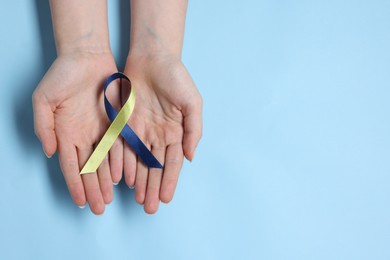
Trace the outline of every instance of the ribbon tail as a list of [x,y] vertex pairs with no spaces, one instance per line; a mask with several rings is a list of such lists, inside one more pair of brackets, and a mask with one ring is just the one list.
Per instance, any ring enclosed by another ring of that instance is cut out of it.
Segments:
[[147,166],[149,168],[157,168],[162,169],[163,167],[160,163],[144,144],[130,127],[126,124],[124,128],[121,133],[122,136],[130,146],[135,152],[136,154],[140,156],[140,157]]

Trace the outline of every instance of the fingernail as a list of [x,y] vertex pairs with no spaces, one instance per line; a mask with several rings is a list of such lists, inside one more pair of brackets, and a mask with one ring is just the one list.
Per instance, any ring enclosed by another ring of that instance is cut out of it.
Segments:
[[113,186],[114,184],[115,186],[119,184],[119,182],[113,182]]
[[154,214],[150,214],[145,212],[147,216],[152,216]]
[[194,150],[193,153],[192,159],[189,161],[192,163],[194,159],[196,154],[196,150]]
[[47,158],[51,158],[53,156],[49,156],[45,151],[46,150],[43,150],[45,155],[46,155]]
[[78,206],[80,209],[84,209],[86,206],[86,204],[82,205],[83,206],[78,205]]
[[128,185],[129,189],[134,189],[134,186],[129,186]]

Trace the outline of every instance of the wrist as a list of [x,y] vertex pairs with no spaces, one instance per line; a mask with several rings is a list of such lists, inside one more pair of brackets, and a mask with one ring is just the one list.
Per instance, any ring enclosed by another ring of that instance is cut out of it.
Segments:
[[166,69],[182,65],[181,59],[177,55],[173,55],[169,53],[141,53],[129,52],[126,62],[126,67],[130,67],[134,70],[151,71],[157,68],[162,68],[162,67]]
[[131,9],[130,52],[130,56],[137,57],[167,57],[172,58],[175,60],[181,60],[181,56],[183,41],[185,18],[187,5],[187,1],[169,0],[160,1],[150,0],[131,0],[132,7]]
[[53,28],[58,56],[59,55],[65,55],[75,53],[83,53],[98,54],[110,52],[109,36],[107,20],[107,0],[91,1],[93,0],[85,1],[71,0],[63,1],[51,0],[50,4],[52,16]]
[[176,41],[174,36],[170,39],[163,35],[159,32],[149,28],[149,30],[142,30],[138,28],[132,28],[129,54],[128,56],[133,57],[137,57],[145,59],[166,58],[177,60],[181,61],[181,54],[182,50],[181,43]]
[[104,41],[98,41],[85,39],[83,40],[76,40],[69,42],[60,42],[56,44],[57,51],[57,55],[59,56],[68,55],[78,54],[91,55],[101,55],[112,54],[112,52],[109,43]]
[[127,62],[135,63],[140,64],[163,63],[181,63],[181,55],[176,53],[173,53],[169,51],[157,50],[137,50],[133,49],[128,52]]
[[103,46],[99,44],[95,44],[97,45],[87,45],[69,46],[65,46],[62,48],[57,50],[57,58],[72,58],[89,59],[93,59],[103,57],[109,58],[109,57],[113,59],[113,55],[111,49],[107,46]]
[[154,46],[151,44],[145,44],[142,46],[137,46],[131,47],[127,57],[130,57],[145,60],[167,59],[172,60],[181,61],[181,51],[170,50],[162,47],[160,46]]
[[[110,66],[116,67],[114,57],[111,52],[105,53],[92,53],[88,51],[82,51],[62,53],[57,56],[55,63],[66,64],[70,67],[83,68],[100,68]],[[97,71],[94,72],[97,73]]]

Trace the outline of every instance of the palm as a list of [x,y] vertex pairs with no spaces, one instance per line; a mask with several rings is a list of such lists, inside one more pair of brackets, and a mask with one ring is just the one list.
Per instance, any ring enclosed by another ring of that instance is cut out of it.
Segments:
[[133,83],[135,87],[137,99],[134,113],[130,120],[130,125],[132,125],[139,135],[142,136],[145,143],[150,146],[157,147],[165,147],[170,144],[177,142],[181,142],[183,133],[182,125],[183,117],[181,112],[172,100],[174,100],[174,97],[167,95],[161,95],[159,86],[164,84],[163,82],[155,84],[144,81],[133,79]]
[[97,57],[77,58],[62,57],[55,61],[35,92],[35,104],[34,109],[39,107],[39,103],[47,103],[50,107],[53,114],[53,126],[59,152],[60,163],[72,197],[78,205],[83,205],[87,200],[93,212],[99,214],[104,211],[104,203],[109,203],[112,199],[112,183],[109,163],[106,159],[98,169],[98,177],[96,174],[80,177],[78,173],[92,152],[94,147],[103,135],[109,123],[103,107],[102,85],[106,77],[117,70],[111,55]]
[[[149,213],[154,213],[157,209],[160,200],[167,202],[171,200],[174,192],[180,170],[183,160],[183,144],[185,116],[185,110],[200,101],[200,96],[191,78],[185,68],[181,63],[173,63],[165,61],[157,61],[145,63],[139,62],[129,61],[124,72],[130,77],[136,92],[136,105],[132,116],[129,121],[130,125],[158,160],[165,165],[163,171],[155,169],[147,169],[145,165],[130,151],[126,152],[127,146],[125,146],[125,174],[126,180],[130,186],[135,182],[136,188],[136,199],[141,204],[145,204],[145,211]],[[136,169],[132,168],[128,171],[126,165],[128,160],[132,162],[138,161]]]
[[87,79],[92,73],[80,73],[79,71],[75,71],[72,79],[65,83],[57,86],[59,88],[67,89],[71,92],[75,92],[68,97],[58,97],[54,96],[53,98],[57,98],[62,101],[56,104],[55,115],[55,125],[56,133],[59,138],[65,138],[72,142],[77,148],[84,149],[91,147],[98,142],[106,127],[108,122],[103,109],[103,103],[101,99],[101,88],[103,77],[108,73],[101,73],[102,77],[96,77],[92,74],[93,78]]

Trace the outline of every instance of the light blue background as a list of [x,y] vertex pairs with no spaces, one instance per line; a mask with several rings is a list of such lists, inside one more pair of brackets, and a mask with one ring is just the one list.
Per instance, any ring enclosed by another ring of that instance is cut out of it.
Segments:
[[[0,259],[325,259],[390,259],[390,1],[346,1],[333,0],[315,1],[236,1],[230,0],[190,1],[187,19],[183,59],[204,97],[204,135],[193,163],[184,165],[174,201],[167,206],[163,205],[155,216],[147,216],[134,200],[134,193],[122,183],[115,190],[115,198],[102,217],[95,216],[87,209],[81,210],[72,203],[57,163],[58,158],[46,159],[33,132],[31,93],[55,57],[55,52],[48,5],[45,0],[27,1],[1,1],[0,8],[0,86],[0,143],[1,177],[0,200]],[[109,11],[111,44],[119,65],[123,66],[128,44],[128,2],[110,0]]]

